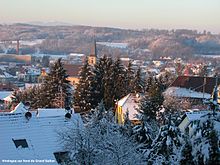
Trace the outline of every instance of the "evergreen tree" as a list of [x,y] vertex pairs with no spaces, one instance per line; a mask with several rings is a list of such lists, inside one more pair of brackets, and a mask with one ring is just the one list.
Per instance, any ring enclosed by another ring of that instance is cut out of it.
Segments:
[[192,145],[189,139],[187,138],[189,137],[185,137],[185,142],[182,148],[181,153],[181,157],[180,162],[179,160],[180,165],[195,165],[194,160],[193,162],[192,149]]
[[113,122],[114,117],[111,111],[106,111],[102,101],[97,108],[93,112],[90,120],[86,125],[84,129],[68,129],[65,131],[60,133],[60,139],[63,143],[66,150],[70,152],[72,164],[83,164],[88,165],[92,164],[99,165],[110,165],[114,164],[118,165],[127,164],[145,164],[143,161],[143,155],[136,150],[136,144],[127,136],[121,133],[118,125]]
[[68,76],[65,69],[64,68],[60,58],[51,66],[50,71],[43,84],[42,87],[45,93],[44,99],[48,101],[46,104],[46,101],[44,107],[60,107],[64,108],[67,107],[71,107],[72,103],[72,91],[71,87],[70,82],[71,81],[67,80]]
[[148,98],[148,94],[146,92],[144,96],[142,96],[142,97],[139,104],[139,108],[137,110],[138,114],[139,112],[138,116],[137,116],[140,121],[140,124],[135,126],[133,129],[134,135],[133,135],[135,139],[138,143],[140,143],[144,144],[144,147],[142,145],[141,150],[142,148],[145,150],[146,150],[155,138],[158,132],[158,125],[156,119],[156,112],[154,112],[152,108],[152,104]]
[[110,69],[111,66],[109,66],[109,60],[104,54],[104,56],[100,58],[98,62],[95,64],[93,72],[93,78],[91,84],[93,86],[94,90],[93,94],[95,99],[94,100],[94,105],[97,106],[104,98],[105,87],[103,86],[106,84],[105,79],[106,81],[105,77],[106,71]]
[[155,138],[157,133],[158,133],[158,127],[156,122],[154,121],[146,121],[142,119],[140,124],[134,126],[132,131],[133,133],[132,137],[133,137],[135,141],[143,145],[140,145],[139,150],[142,150],[143,152],[148,149],[152,142]]
[[107,58],[107,62],[106,69],[104,75],[104,102],[106,109],[110,109],[110,108],[114,107],[115,98],[114,95],[115,97],[114,90],[115,92],[114,87],[114,78],[113,74],[114,75],[112,67],[113,63],[112,59],[111,58]]
[[94,105],[93,104],[93,94],[91,82],[92,82],[92,74],[91,69],[88,63],[88,59],[87,58],[81,70],[79,75],[80,77],[79,83],[76,88],[76,90],[74,96],[74,104],[77,106],[79,106],[81,111],[88,111],[92,109]]
[[154,80],[153,76],[149,76],[145,81],[144,85],[145,85],[144,91],[147,92],[148,92],[150,88],[154,82]]
[[182,136],[180,131],[179,128],[174,125],[170,118],[167,124],[161,127],[158,135],[151,145],[151,148],[147,154],[148,155],[147,158],[149,163],[152,164],[162,164],[163,161],[163,164],[175,164],[178,160],[178,154],[180,150],[182,141]]
[[112,89],[114,94],[114,100],[118,100],[125,96],[127,93],[126,94],[125,73],[125,69],[121,62],[120,58],[117,58],[115,62],[113,63],[112,70],[112,75],[111,79],[112,79],[114,84],[114,88]]
[[134,82],[134,71],[132,67],[132,61],[130,60],[128,64],[128,66],[125,73],[125,83],[126,95],[132,92],[134,92],[134,89],[133,91],[135,83]]
[[40,87],[38,86],[34,92],[33,101],[32,100],[30,107],[31,105],[31,108],[35,109],[40,108],[44,108],[44,105],[48,104],[46,103],[47,99],[42,99],[47,97],[46,96],[45,94],[47,93],[44,91],[44,87]]
[[219,116],[213,116],[213,114],[208,114],[204,116],[199,120],[192,123],[192,126],[194,129],[191,135],[190,134],[193,144],[193,155],[197,164],[220,164],[220,154],[219,141],[217,131],[215,128],[215,123],[220,123]]
[[40,108],[55,108],[53,107],[62,108],[72,107],[72,89],[69,81],[67,80],[68,76],[65,69],[64,70],[63,65],[60,58],[51,66],[50,70],[50,73],[46,77],[44,83],[39,86],[35,86],[31,88],[29,88],[21,92],[14,93],[16,99],[25,103],[28,102],[30,103],[30,107],[35,109]]
[[151,79],[151,86],[150,84],[148,90],[145,91],[144,95],[141,100],[139,106],[138,112],[142,114],[147,118],[151,119],[156,120],[157,113],[161,110],[163,102],[163,94],[162,96],[163,89],[162,85],[159,84],[157,80],[152,81]]
[[143,81],[141,75],[141,68],[139,67],[135,74],[133,82],[133,88],[132,92],[137,93],[142,93],[143,91],[144,82]]
[[213,129],[213,131],[212,129],[208,137],[208,139],[210,144],[209,153],[209,158],[208,163],[209,165],[220,164],[220,155],[219,140],[217,131]]

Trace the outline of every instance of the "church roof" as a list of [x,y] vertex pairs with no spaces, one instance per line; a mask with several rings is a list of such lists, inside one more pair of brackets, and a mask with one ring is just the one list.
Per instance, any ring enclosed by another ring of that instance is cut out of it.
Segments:
[[97,57],[97,53],[96,40],[94,40],[94,44],[91,49],[91,52],[89,56],[96,57]]

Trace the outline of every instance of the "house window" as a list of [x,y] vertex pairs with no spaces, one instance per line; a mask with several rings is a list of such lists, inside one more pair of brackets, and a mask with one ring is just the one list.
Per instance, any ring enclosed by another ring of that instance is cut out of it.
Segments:
[[17,149],[18,148],[28,148],[28,145],[26,139],[20,139],[16,140],[12,139],[12,140],[14,143]]
[[66,151],[64,152],[54,152],[54,155],[58,164],[63,164],[63,162],[67,162],[71,160],[69,160],[68,152]]

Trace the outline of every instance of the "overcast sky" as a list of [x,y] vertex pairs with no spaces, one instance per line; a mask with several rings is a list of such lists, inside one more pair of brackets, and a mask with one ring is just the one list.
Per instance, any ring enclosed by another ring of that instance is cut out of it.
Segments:
[[173,29],[181,28],[196,29],[200,31],[205,30],[220,33],[220,0],[0,0],[0,22],[3,23],[26,22],[36,22],[34,21],[50,22],[54,21],[61,22],[65,22],[75,24],[98,26],[105,26],[127,28],[137,29],[148,28]]

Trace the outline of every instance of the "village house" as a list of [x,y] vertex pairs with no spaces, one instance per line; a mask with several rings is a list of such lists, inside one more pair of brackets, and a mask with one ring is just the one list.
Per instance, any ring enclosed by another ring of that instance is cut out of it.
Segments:
[[137,110],[139,102],[141,98],[142,97],[138,94],[130,93],[121,99],[116,102],[116,107],[115,118],[118,124],[119,124],[123,125],[125,118],[126,113],[128,112],[128,117],[130,121],[134,124],[139,123],[139,121],[137,117],[138,113]]
[[64,109],[38,109],[38,111],[29,111],[25,108],[23,104],[19,104],[13,112],[9,113],[0,113],[0,145],[2,151],[0,155],[0,159],[2,163],[12,160],[19,162],[21,160],[21,164],[29,164],[34,163],[43,164],[47,163],[52,164],[60,164],[66,159],[68,159],[68,152],[62,146],[58,132],[67,131],[73,128],[82,128],[82,120],[79,114],[76,114],[72,111],[67,111]]
[[[195,110],[191,112],[186,112],[182,117],[182,119],[179,125],[178,126],[181,132],[186,133],[190,135],[191,135],[191,134],[193,130],[193,124],[199,121],[200,120],[202,120],[202,118],[209,114],[212,115],[213,112],[211,111],[201,111]],[[218,129],[220,132],[220,122],[217,122],[216,120],[215,127],[218,127],[217,131]],[[220,115],[220,112],[216,112],[217,115]]]
[[11,97],[11,96],[13,92],[14,91],[0,91],[0,112],[6,110],[10,104],[12,100]]
[[[204,77],[186,76],[179,76],[166,90],[164,93],[165,98],[168,97],[174,97],[182,99],[188,99],[192,105],[198,105],[203,104],[203,101],[212,97],[213,91],[216,85],[216,83],[218,87],[220,85],[220,81],[218,81],[218,79],[214,77]],[[219,101],[220,103],[220,100],[218,100]]]

